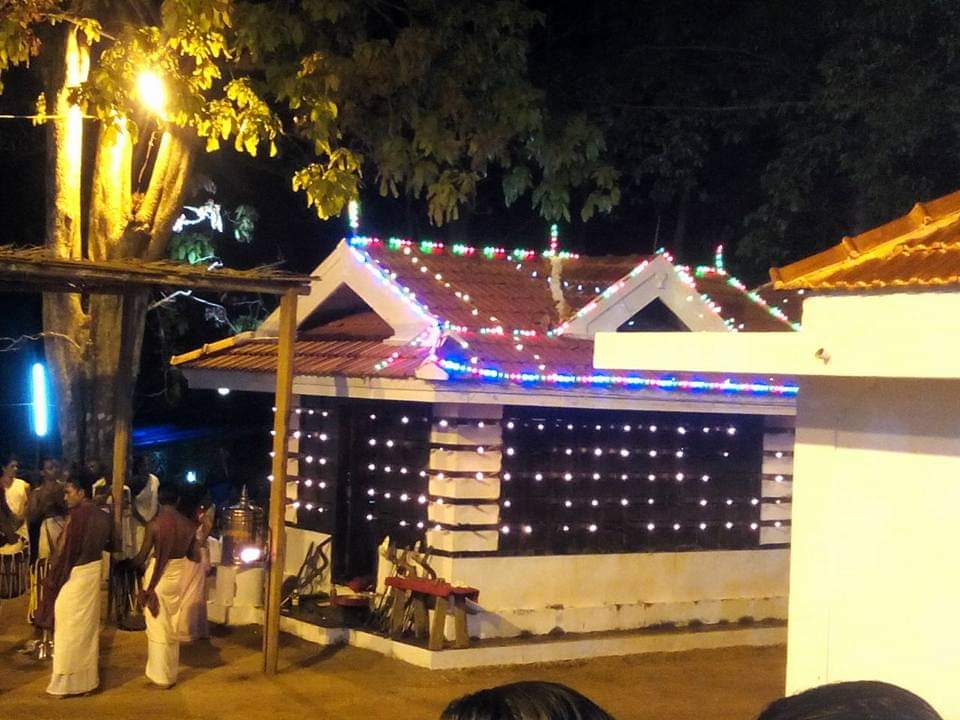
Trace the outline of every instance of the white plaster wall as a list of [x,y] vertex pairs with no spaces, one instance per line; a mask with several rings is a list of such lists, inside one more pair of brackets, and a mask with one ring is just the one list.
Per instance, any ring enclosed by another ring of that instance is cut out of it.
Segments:
[[960,564],[955,561],[957,510],[960,505],[960,383],[940,380],[900,380],[811,378],[802,382],[798,405],[792,512],[793,533],[787,683],[789,693],[828,682],[875,678],[904,686],[931,702],[945,718],[960,717],[960,630],[955,622],[960,586]]
[[470,617],[470,633],[482,637],[514,636],[524,632],[539,634],[555,631],[582,632],[635,628],[666,623],[737,621],[746,616],[756,619],[786,618],[788,549],[761,550],[518,557],[435,558],[432,562],[439,575],[458,584],[479,588],[481,613]]

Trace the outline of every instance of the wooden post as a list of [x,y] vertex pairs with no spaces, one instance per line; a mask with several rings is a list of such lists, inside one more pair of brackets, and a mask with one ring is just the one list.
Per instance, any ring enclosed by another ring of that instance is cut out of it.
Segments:
[[132,406],[131,402],[135,372],[133,366],[133,354],[137,339],[136,334],[138,329],[137,308],[137,297],[130,292],[122,296],[120,300],[121,330],[119,343],[119,359],[116,378],[117,385],[115,394],[113,455],[112,470],[112,494],[115,541],[122,541],[122,509],[123,491],[127,470],[127,460],[130,443],[132,417]]
[[269,547],[267,585],[263,642],[264,672],[269,675],[276,674],[278,664],[281,587],[283,576],[285,532],[285,515],[288,433],[291,408],[296,330],[297,292],[292,290],[283,295],[280,308],[278,343],[273,448],[272,479],[268,512],[269,522]]

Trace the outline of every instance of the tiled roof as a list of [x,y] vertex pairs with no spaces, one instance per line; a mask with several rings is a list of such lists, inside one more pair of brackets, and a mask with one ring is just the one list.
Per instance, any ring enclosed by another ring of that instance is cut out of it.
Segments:
[[[562,319],[548,279],[554,267],[549,258],[535,256],[509,257],[504,253],[456,252],[425,244],[374,241],[359,246],[365,261],[376,263],[381,281],[393,283],[440,322],[442,331],[448,333],[431,357],[431,349],[417,344],[401,345],[385,342],[393,331],[373,312],[361,312],[321,324],[299,333],[296,349],[297,374],[401,378],[415,377],[416,370],[430,358],[449,370],[463,372],[494,366],[507,375],[526,374],[586,376],[593,375],[593,340],[550,333],[573,314],[591,312],[605,302],[616,302],[620,289],[607,290],[634,272],[641,272],[651,258],[645,256],[565,257],[560,265],[560,282],[567,313]],[[675,266],[676,272],[693,293],[709,300],[731,328],[767,331],[791,329],[787,321],[774,316],[761,297],[752,295],[736,280],[717,268],[699,268],[694,272]],[[184,367],[269,372],[276,366],[275,341],[246,339],[177,357],[174,362]]]
[[791,323],[800,323],[802,319],[802,309],[804,297],[809,297],[815,293],[803,289],[793,290],[778,290],[769,282],[753,290],[756,294],[768,304],[779,308],[787,317]]
[[[299,375],[342,375],[352,377],[365,377],[372,376],[398,378],[412,377],[415,371],[425,360],[430,349],[409,345],[391,345],[378,340],[341,341],[335,340],[297,340],[295,348],[295,372]],[[203,369],[271,373],[275,372],[277,361],[277,344],[275,339],[261,339],[245,338],[231,344],[211,349],[198,357],[180,356],[172,360],[173,364],[198,369]],[[378,372],[374,372],[375,366],[391,357],[395,352],[399,357]]]
[[[529,328],[544,332],[556,322],[557,314],[547,281],[550,266],[533,264],[533,271],[524,262],[518,270],[516,263],[473,256],[454,256],[443,253],[427,254],[413,248],[407,253],[373,245],[366,248],[367,253],[388,273],[395,274],[397,283],[414,291],[419,302],[428,307],[432,314],[454,325],[475,329],[499,325],[512,328]],[[542,269],[536,278],[530,275],[537,266]]]
[[960,191],[933,201],[915,205],[911,212],[891,222],[853,237],[845,237],[838,245],[785,267],[771,269],[770,273],[775,288],[781,290],[807,289],[848,291],[893,288],[939,287],[960,284]]
[[[788,323],[782,319],[775,317],[765,305],[768,300],[759,294],[757,299],[752,299],[749,294],[730,283],[731,277],[706,268],[700,268],[693,276],[697,291],[713,300],[720,308],[720,315],[731,320],[730,326],[736,329],[761,332],[781,332],[789,329]],[[798,322],[792,318],[787,314],[791,322]]]

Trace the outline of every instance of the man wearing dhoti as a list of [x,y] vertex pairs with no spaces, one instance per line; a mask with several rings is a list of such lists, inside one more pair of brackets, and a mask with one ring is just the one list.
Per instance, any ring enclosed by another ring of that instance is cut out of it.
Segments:
[[71,477],[64,487],[64,497],[69,510],[69,515],[44,583],[43,599],[34,619],[41,628],[54,628],[54,655],[51,681],[46,692],[57,697],[88,693],[99,686],[98,664],[101,598],[100,587],[101,555],[112,547],[112,519],[90,500],[92,479],[87,473],[76,477]]
[[174,509],[178,498],[171,488],[161,487],[159,494],[159,509],[155,518],[148,524],[143,545],[134,561],[139,567],[151,556],[144,578],[146,586],[139,597],[145,614],[148,654],[145,675],[152,683],[165,688],[173,687],[177,679],[179,660],[179,630],[183,583],[187,560],[200,561],[196,545],[196,524]]
[[185,567],[182,577],[182,597],[178,631],[180,642],[188,642],[209,638],[209,628],[207,618],[207,577],[210,567],[210,557],[207,540],[213,525],[215,509],[211,502],[207,504],[196,498],[186,500],[181,497],[180,510],[185,516],[196,520],[196,547],[200,560],[185,559]]

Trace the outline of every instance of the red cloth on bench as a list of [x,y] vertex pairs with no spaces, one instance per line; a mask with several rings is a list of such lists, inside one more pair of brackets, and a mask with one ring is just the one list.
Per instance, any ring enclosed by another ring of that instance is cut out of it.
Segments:
[[479,590],[471,587],[452,586],[448,583],[431,579],[393,576],[385,579],[385,584],[388,586],[438,597],[448,598],[452,595],[465,597],[476,602],[479,595]]

